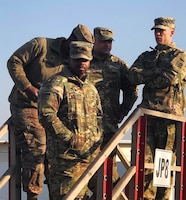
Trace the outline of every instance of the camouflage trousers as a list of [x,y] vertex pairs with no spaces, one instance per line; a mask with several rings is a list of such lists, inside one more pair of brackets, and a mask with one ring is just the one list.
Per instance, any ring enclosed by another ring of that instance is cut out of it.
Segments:
[[22,177],[23,191],[27,192],[29,197],[26,199],[37,199],[37,195],[41,193],[43,185],[44,166],[44,162],[46,149],[46,137],[44,129],[40,124],[38,120],[38,113],[37,109],[31,108],[19,108],[11,105],[11,112],[12,116],[11,121],[9,127],[10,134],[15,134],[16,146],[16,151],[20,153],[21,161],[21,165],[22,171],[21,173]]
[[[95,158],[99,153],[100,146],[91,155],[84,159],[80,157],[76,157],[76,159],[71,159],[70,157],[65,159],[63,155],[55,155],[52,159],[51,155],[48,160],[50,165],[49,187],[50,195],[50,200],[62,200],[65,195],[69,192],[72,187],[77,181],[81,176],[90,164]],[[81,190],[78,195],[73,199],[78,200],[88,200],[89,198],[90,192],[87,183]],[[50,150],[49,148],[52,146],[49,146],[47,151],[50,155]],[[52,152],[55,149],[51,149]]]
[[[172,158],[172,166],[174,163],[176,158],[175,153],[175,141],[176,125],[174,121],[162,119],[160,118],[153,118],[149,117],[148,119],[147,117],[147,135],[145,153],[145,162],[150,163],[154,162],[155,150],[156,148],[169,150],[173,151]],[[144,199],[153,200],[169,200],[171,189],[172,188],[157,187],[153,186],[153,170],[149,169],[145,170],[144,192]],[[171,184],[173,179],[171,174]]]

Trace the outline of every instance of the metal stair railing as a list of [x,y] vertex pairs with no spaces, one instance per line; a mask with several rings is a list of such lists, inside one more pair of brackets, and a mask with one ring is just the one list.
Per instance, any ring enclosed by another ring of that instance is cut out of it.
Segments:
[[[0,178],[0,189],[7,183],[13,174],[14,172],[15,166],[11,166],[10,168],[6,170]],[[0,138],[2,138],[8,131],[8,124],[10,120],[10,117],[0,128]]]
[[[142,108],[136,108],[133,112],[118,130],[101,152],[95,159],[82,175],[63,199],[64,200],[71,200],[75,198],[78,194],[81,189],[87,184],[90,179],[96,172],[96,171],[101,169],[101,167],[114,149],[117,148],[117,154],[123,164],[127,170],[120,179],[118,183],[112,189],[111,196],[104,196],[103,191],[100,191],[99,188],[103,189],[103,187],[99,187],[100,183],[98,179],[98,189],[97,194],[101,195],[101,199],[110,199],[115,200],[120,196],[120,200],[128,200],[129,191],[128,191],[129,184],[132,179],[135,181],[135,177],[139,176],[139,167],[144,165],[144,168],[153,168],[153,164],[143,163],[143,165],[139,164],[143,161],[142,157],[138,158],[138,163],[131,163],[128,161],[118,145],[119,142],[138,120],[142,117],[150,116],[159,117],[176,121],[179,123],[178,130],[181,134],[177,146],[180,151],[178,161],[178,166],[172,167],[172,170],[178,172],[176,176],[176,200],[181,200],[186,198],[186,175],[185,171],[186,161],[185,154],[186,156],[186,118],[160,112]],[[20,167],[16,166],[19,162],[16,156],[15,140],[14,135],[9,133],[9,168],[3,175],[0,179],[0,189],[9,181],[9,200],[21,200],[20,190]],[[7,126],[9,119],[0,127],[0,137],[2,137],[4,133],[8,131]],[[133,191],[132,194],[134,195],[132,199],[140,200],[138,191]],[[132,187],[135,190],[136,183],[134,183]],[[139,138],[138,144],[140,144],[140,136]],[[137,148],[137,144],[135,144],[135,148]],[[144,156],[142,153],[140,156]],[[16,170],[19,170],[18,174]],[[97,200],[101,200],[98,197]]]
[[4,135],[8,133],[8,163],[9,167],[0,178],[0,189],[5,186],[5,185],[9,180],[9,184],[8,195],[9,200],[21,200],[21,187],[20,168],[20,163],[19,158],[18,158],[16,153],[15,138],[14,134],[11,134],[9,129],[8,131],[8,123],[10,122],[11,118],[11,116],[0,128],[0,138],[4,136]]
[[[64,200],[70,200],[77,196],[80,190],[84,187],[99,168],[103,165],[105,161],[111,153],[117,146],[119,142],[134,124],[142,117],[151,116],[163,118],[172,120],[176,121],[182,125],[182,127],[179,131],[182,135],[180,135],[181,147],[180,156],[178,152],[178,156],[180,157],[180,166],[172,166],[172,170],[177,171],[179,174],[177,180],[178,185],[176,189],[180,194],[176,194],[176,200],[181,200],[186,197],[186,189],[183,189],[186,185],[184,166],[186,166],[186,162],[185,153],[186,147],[185,140],[186,132],[185,128],[186,118],[177,116],[170,114],[160,112],[142,108],[137,108],[129,117],[118,130],[101,152],[98,156],[90,165],[87,169],[63,199]],[[144,163],[144,152],[140,152],[145,149],[141,142],[140,133],[138,140],[135,144],[134,154],[136,154],[136,151],[140,151],[139,152],[140,157],[138,157],[138,162],[129,166],[127,165],[129,164],[123,156],[124,163],[123,164],[129,168],[120,179],[112,191],[112,197],[109,197],[104,194],[103,191],[99,191],[99,186],[96,194],[102,194],[101,198],[97,196],[97,200],[104,199],[111,200],[109,199],[115,200],[119,197],[123,200],[129,200],[128,194],[125,194],[124,191],[128,185],[134,177],[135,174],[135,179],[132,188],[133,190],[129,193],[132,193],[132,198],[130,195],[130,199],[140,200],[140,199],[144,198],[139,195],[143,195],[143,183],[140,179],[144,172],[144,168],[151,168],[154,166],[147,164],[149,163]],[[139,187],[142,188],[142,192],[138,190]],[[143,149],[136,149],[141,147],[139,146],[143,146]],[[141,128],[145,131],[144,127]],[[136,179],[138,181],[136,184]],[[143,169],[140,168],[143,167]],[[143,173],[140,172],[143,171]],[[98,182],[99,185],[99,179]]]
[[[139,108],[133,111],[133,112],[129,117],[118,130],[112,138],[108,143],[103,149],[101,152],[90,165],[79,179],[74,185],[72,188],[63,199],[64,200],[71,200],[78,195],[79,191],[87,184],[90,179],[101,166],[111,153],[116,147],[119,142],[130,129],[140,116],[144,114],[143,113],[142,109],[139,109]],[[127,185],[126,181],[127,179],[135,174],[135,167],[129,167],[129,170],[125,173],[124,178],[121,178],[122,181],[123,179],[123,184],[121,185]],[[100,192],[97,193],[100,194]]]

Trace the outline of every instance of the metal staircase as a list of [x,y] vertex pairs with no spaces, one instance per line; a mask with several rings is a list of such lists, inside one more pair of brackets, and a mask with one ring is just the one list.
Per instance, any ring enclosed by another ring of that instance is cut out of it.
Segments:
[[[186,175],[185,171],[186,161],[185,155],[186,149],[186,118],[141,108],[137,108],[128,118],[118,130],[96,159],[91,164],[79,179],[68,194],[62,200],[71,200],[75,198],[79,192],[88,182],[98,169],[100,175],[98,180],[97,189],[97,193],[98,195],[97,200],[113,200],[117,199],[126,200],[143,200],[143,191],[144,169],[153,169],[154,167],[153,163],[144,163],[146,133],[146,117],[151,116],[173,120],[177,122],[177,159],[176,166],[172,166],[170,170],[175,171],[175,191],[175,195],[172,200],[182,200],[186,199]],[[7,181],[9,181],[9,200],[21,200],[20,190],[21,192],[20,175],[20,163],[15,150],[15,139],[13,134],[10,134],[11,130],[9,130],[9,169],[0,177],[0,190]],[[117,154],[125,168],[126,172],[122,176],[117,184],[113,188],[109,177],[112,177],[112,160],[108,157],[115,148],[117,149]],[[136,134],[132,134],[132,141],[131,162],[128,160],[118,144],[134,125],[136,125]],[[2,136],[3,132],[6,128],[8,120],[0,129],[0,137]]]

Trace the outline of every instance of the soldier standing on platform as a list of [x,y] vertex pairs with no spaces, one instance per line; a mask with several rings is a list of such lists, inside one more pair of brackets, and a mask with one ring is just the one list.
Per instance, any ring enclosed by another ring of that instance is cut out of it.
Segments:
[[[184,89],[186,82],[186,54],[182,49],[178,49],[172,39],[175,32],[175,19],[168,17],[159,17],[154,20],[154,25],[150,30],[154,30],[154,34],[157,46],[149,51],[142,53],[131,66],[129,76],[131,82],[135,85],[144,84],[143,93],[143,98],[140,107],[155,110],[180,116],[184,115],[185,102],[184,93]],[[175,144],[176,122],[171,120],[151,117],[147,117],[147,139],[145,153],[145,162],[150,163],[154,162],[154,158],[155,148],[165,149],[173,151],[172,164],[175,162]],[[171,188],[157,187],[153,186],[152,182],[153,178],[153,170],[147,169],[145,172],[144,197],[145,200],[169,200]]]
[[[102,140],[102,112],[100,99],[97,91],[94,85],[87,80],[87,71],[90,66],[90,61],[92,58],[92,44],[85,42],[78,42],[72,42],[70,48],[70,53],[69,64],[64,66],[63,70],[44,83],[40,90],[38,101],[39,117],[41,123],[45,129],[47,134],[47,156],[50,166],[49,186],[50,188],[51,200],[57,200],[62,199],[68,192],[83,173],[98,154]],[[89,199],[89,190],[87,184],[79,193],[75,200],[85,200]]]
[[[41,86],[47,79],[61,70],[63,66],[68,60],[70,42],[79,40],[93,43],[93,37],[90,31],[86,26],[80,24],[74,28],[69,38],[60,37],[55,39],[49,38],[35,38],[25,44],[15,51],[8,61],[7,66],[11,77],[15,84],[9,97],[10,107],[12,117],[9,126],[10,132],[15,134],[17,149],[19,149],[21,153],[22,171],[22,177],[23,191],[27,192],[27,200],[36,200],[41,192],[43,185],[44,165],[46,145],[46,137],[44,129],[39,122],[38,118],[37,101],[38,93]],[[49,173],[45,173],[46,177]],[[47,170],[47,163],[46,165],[45,164]]]
[[[113,39],[113,35],[114,33],[112,29],[101,27],[95,27],[94,30],[94,35],[95,41],[93,49],[93,60],[91,61],[91,65],[88,78],[96,87],[99,93],[103,110],[103,126],[104,136],[103,143],[101,147],[102,148],[106,145],[118,129],[118,125],[128,113],[132,107],[137,98],[137,91],[136,87],[131,84],[127,77],[129,68],[127,64],[122,60],[116,56],[111,54]],[[115,184],[119,179],[119,175],[117,170],[116,159],[116,152],[114,151],[111,156],[113,159],[113,183]],[[96,175],[90,180],[89,185],[90,188],[93,192],[92,199],[96,199],[96,180],[97,182]]]

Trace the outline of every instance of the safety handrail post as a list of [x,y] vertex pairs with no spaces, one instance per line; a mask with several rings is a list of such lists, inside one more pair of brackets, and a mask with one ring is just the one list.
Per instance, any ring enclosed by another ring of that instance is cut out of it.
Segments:
[[186,165],[186,124],[184,121],[182,124],[182,131],[181,146],[181,166],[180,181],[180,200],[185,199],[186,199],[186,173],[185,169]]
[[134,194],[134,200],[143,199],[143,195],[144,187],[143,188],[144,182],[144,165],[145,149],[146,131],[146,116],[140,116],[137,122],[137,133],[136,150],[136,170]]
[[103,195],[102,200],[112,200],[112,188],[113,190],[112,185],[112,173],[113,159],[110,157],[109,157],[105,160],[104,165],[104,173],[103,188]]
[[21,179],[20,162],[20,158],[18,154],[17,155],[16,147],[15,136],[13,131],[8,126],[9,142],[9,168],[10,166],[14,166],[16,167],[15,172],[11,177],[9,181],[9,200],[21,200]]
[[107,157],[104,162],[98,171],[97,188],[97,200],[112,200],[112,188],[113,190],[112,183],[112,171],[113,161],[112,157]]

